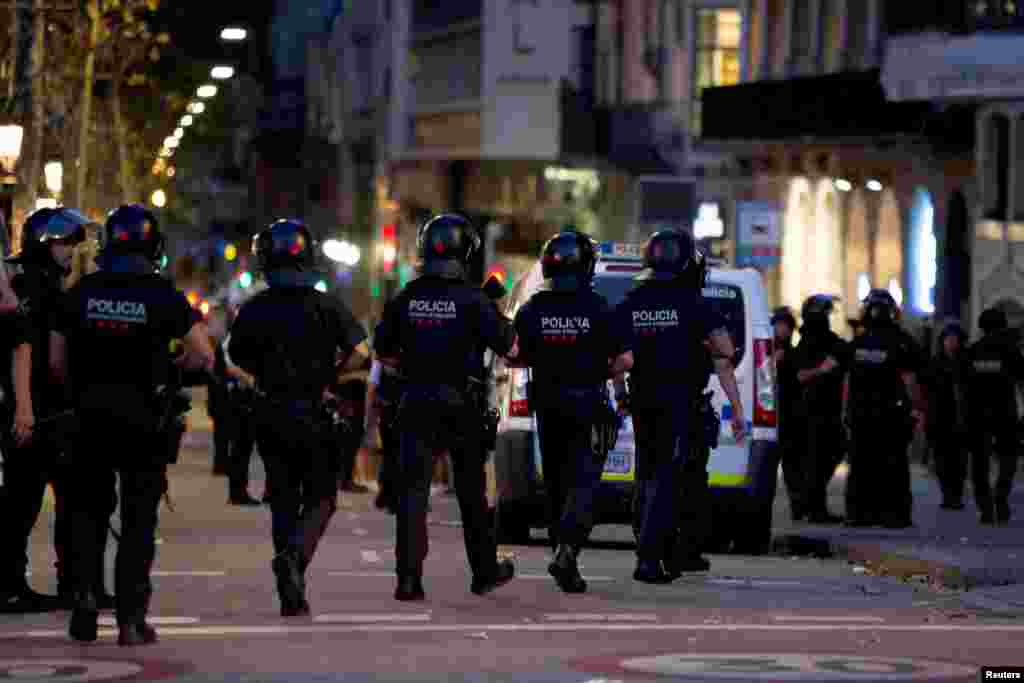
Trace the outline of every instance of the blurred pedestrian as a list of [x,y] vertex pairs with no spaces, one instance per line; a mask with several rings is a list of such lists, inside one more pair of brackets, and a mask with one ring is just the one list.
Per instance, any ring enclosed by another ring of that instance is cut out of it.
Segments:
[[969,444],[967,414],[967,367],[965,353],[968,336],[958,321],[950,321],[942,328],[938,340],[938,348],[927,375],[928,405],[927,436],[933,452],[933,461],[942,492],[941,508],[952,510],[964,509],[963,497],[967,471]]

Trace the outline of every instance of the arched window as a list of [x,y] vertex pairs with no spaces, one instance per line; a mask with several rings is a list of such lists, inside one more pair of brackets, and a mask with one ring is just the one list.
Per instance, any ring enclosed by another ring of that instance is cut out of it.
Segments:
[[867,294],[873,286],[871,279],[871,244],[865,195],[862,191],[858,191],[850,196],[848,223],[848,232],[846,240],[845,278],[844,307],[849,317],[856,317],[860,310],[860,302]]

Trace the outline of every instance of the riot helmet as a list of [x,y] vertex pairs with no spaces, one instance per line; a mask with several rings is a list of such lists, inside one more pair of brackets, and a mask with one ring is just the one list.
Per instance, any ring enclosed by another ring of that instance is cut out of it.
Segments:
[[812,331],[825,331],[830,329],[829,318],[833,311],[835,302],[840,299],[836,296],[824,294],[816,294],[807,298],[801,307],[801,316],[805,329]]
[[122,259],[141,258],[148,262],[150,269],[154,271],[164,255],[165,239],[159,228],[158,222],[153,213],[140,204],[120,206],[108,215],[103,231],[100,258],[107,269]]
[[645,271],[639,278],[651,280],[678,280],[694,264],[694,257],[697,250],[692,236],[685,232],[676,230],[662,230],[653,233],[644,246],[644,264]]
[[1007,330],[1009,327],[1008,319],[1005,312],[999,308],[993,307],[983,311],[979,317],[978,325],[984,334],[989,334],[1001,332]]
[[317,261],[317,244],[308,228],[302,221],[295,219],[279,219],[252,238],[252,253],[256,259],[258,268],[269,286],[276,287],[294,286],[299,287],[312,287],[318,278],[316,271]]
[[548,241],[543,250],[542,257],[542,274],[545,280],[549,280],[552,290],[566,291],[582,289],[590,286],[596,265],[597,258],[595,244],[589,236],[574,230],[564,230]]
[[41,208],[30,214],[23,225],[20,252],[7,261],[14,264],[59,268],[66,276],[70,271],[70,265],[56,263],[49,245],[56,243],[66,244],[72,246],[82,243],[86,238],[86,226],[95,223],[77,210],[67,207],[59,206],[55,208]]
[[872,289],[863,301],[863,320],[866,327],[891,325],[898,321],[900,316],[899,306],[888,289]]
[[792,310],[789,306],[782,306],[775,309],[770,320],[770,324],[774,325],[780,322],[788,324],[792,329],[796,329],[797,326],[795,317]]
[[454,214],[441,214],[432,218],[423,225],[419,232],[417,244],[420,257],[422,261],[422,272],[426,275],[432,275],[450,279],[466,279],[467,269],[471,260],[480,247],[480,239],[477,231],[465,217]]

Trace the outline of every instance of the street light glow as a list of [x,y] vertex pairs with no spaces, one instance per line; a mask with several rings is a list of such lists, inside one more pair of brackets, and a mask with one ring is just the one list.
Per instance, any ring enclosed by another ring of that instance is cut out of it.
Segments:
[[326,281],[321,280],[316,283],[314,289],[322,293],[326,293],[328,291],[328,287]]
[[392,244],[382,244],[379,248],[379,253],[383,262],[391,262],[395,261],[397,254],[396,247]]
[[246,29],[237,27],[226,27],[221,32],[220,36],[222,40],[230,42],[237,42],[246,40],[247,36],[247,32]]
[[232,78],[235,72],[233,67],[229,66],[214,66],[211,71],[211,77],[218,80],[224,80]]
[[218,90],[216,86],[211,84],[207,84],[200,86],[197,90],[197,95],[198,97],[206,99],[214,97],[217,94]]
[[197,115],[202,114],[205,110],[205,104],[201,102],[192,102],[188,107],[188,111],[190,114]]
[[46,187],[53,195],[58,195],[62,192],[63,164],[59,161],[50,161],[44,167],[44,172]]
[[841,192],[848,192],[852,191],[852,184],[848,179],[839,178],[834,181],[834,184],[837,190]]
[[178,147],[180,143],[180,139],[173,137],[169,137],[164,140],[165,147],[172,150]]
[[883,190],[883,186],[881,182],[875,179],[867,180],[867,189],[873,192],[880,192]]
[[359,248],[355,245],[342,240],[331,239],[326,241],[323,246],[323,253],[332,261],[352,267],[358,264],[361,255]]
[[187,114],[181,118],[180,123],[181,127],[188,127],[192,125],[194,121],[193,115]]
[[167,168],[166,174],[168,178],[173,178],[176,174],[176,168],[173,166],[171,166]]
[[184,128],[180,127],[177,127],[173,133],[173,137],[179,139],[183,137],[184,133]]
[[13,174],[15,165],[20,157],[23,139],[24,131],[23,127],[19,125],[5,125],[0,127],[0,164],[6,173]]
[[156,189],[153,193],[151,197],[151,201],[154,206],[158,208],[162,208],[166,206],[167,196],[164,190],[160,189]]
[[169,158],[174,152],[170,149],[166,147],[160,150],[159,156],[162,158]]

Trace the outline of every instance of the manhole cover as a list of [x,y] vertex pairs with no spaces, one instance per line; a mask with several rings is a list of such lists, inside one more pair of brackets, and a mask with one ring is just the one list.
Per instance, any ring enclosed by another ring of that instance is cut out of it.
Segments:
[[884,680],[888,681],[961,677],[977,675],[976,668],[941,662],[900,658],[859,657],[848,655],[787,654],[777,655],[753,654],[666,654],[657,656],[633,658],[622,661],[620,667],[629,672],[690,677],[697,679],[769,680],[846,680],[851,681]]
[[143,671],[143,666],[132,662],[120,661],[74,660],[16,660],[0,659],[0,681],[41,681],[65,683],[112,680],[137,675]]

